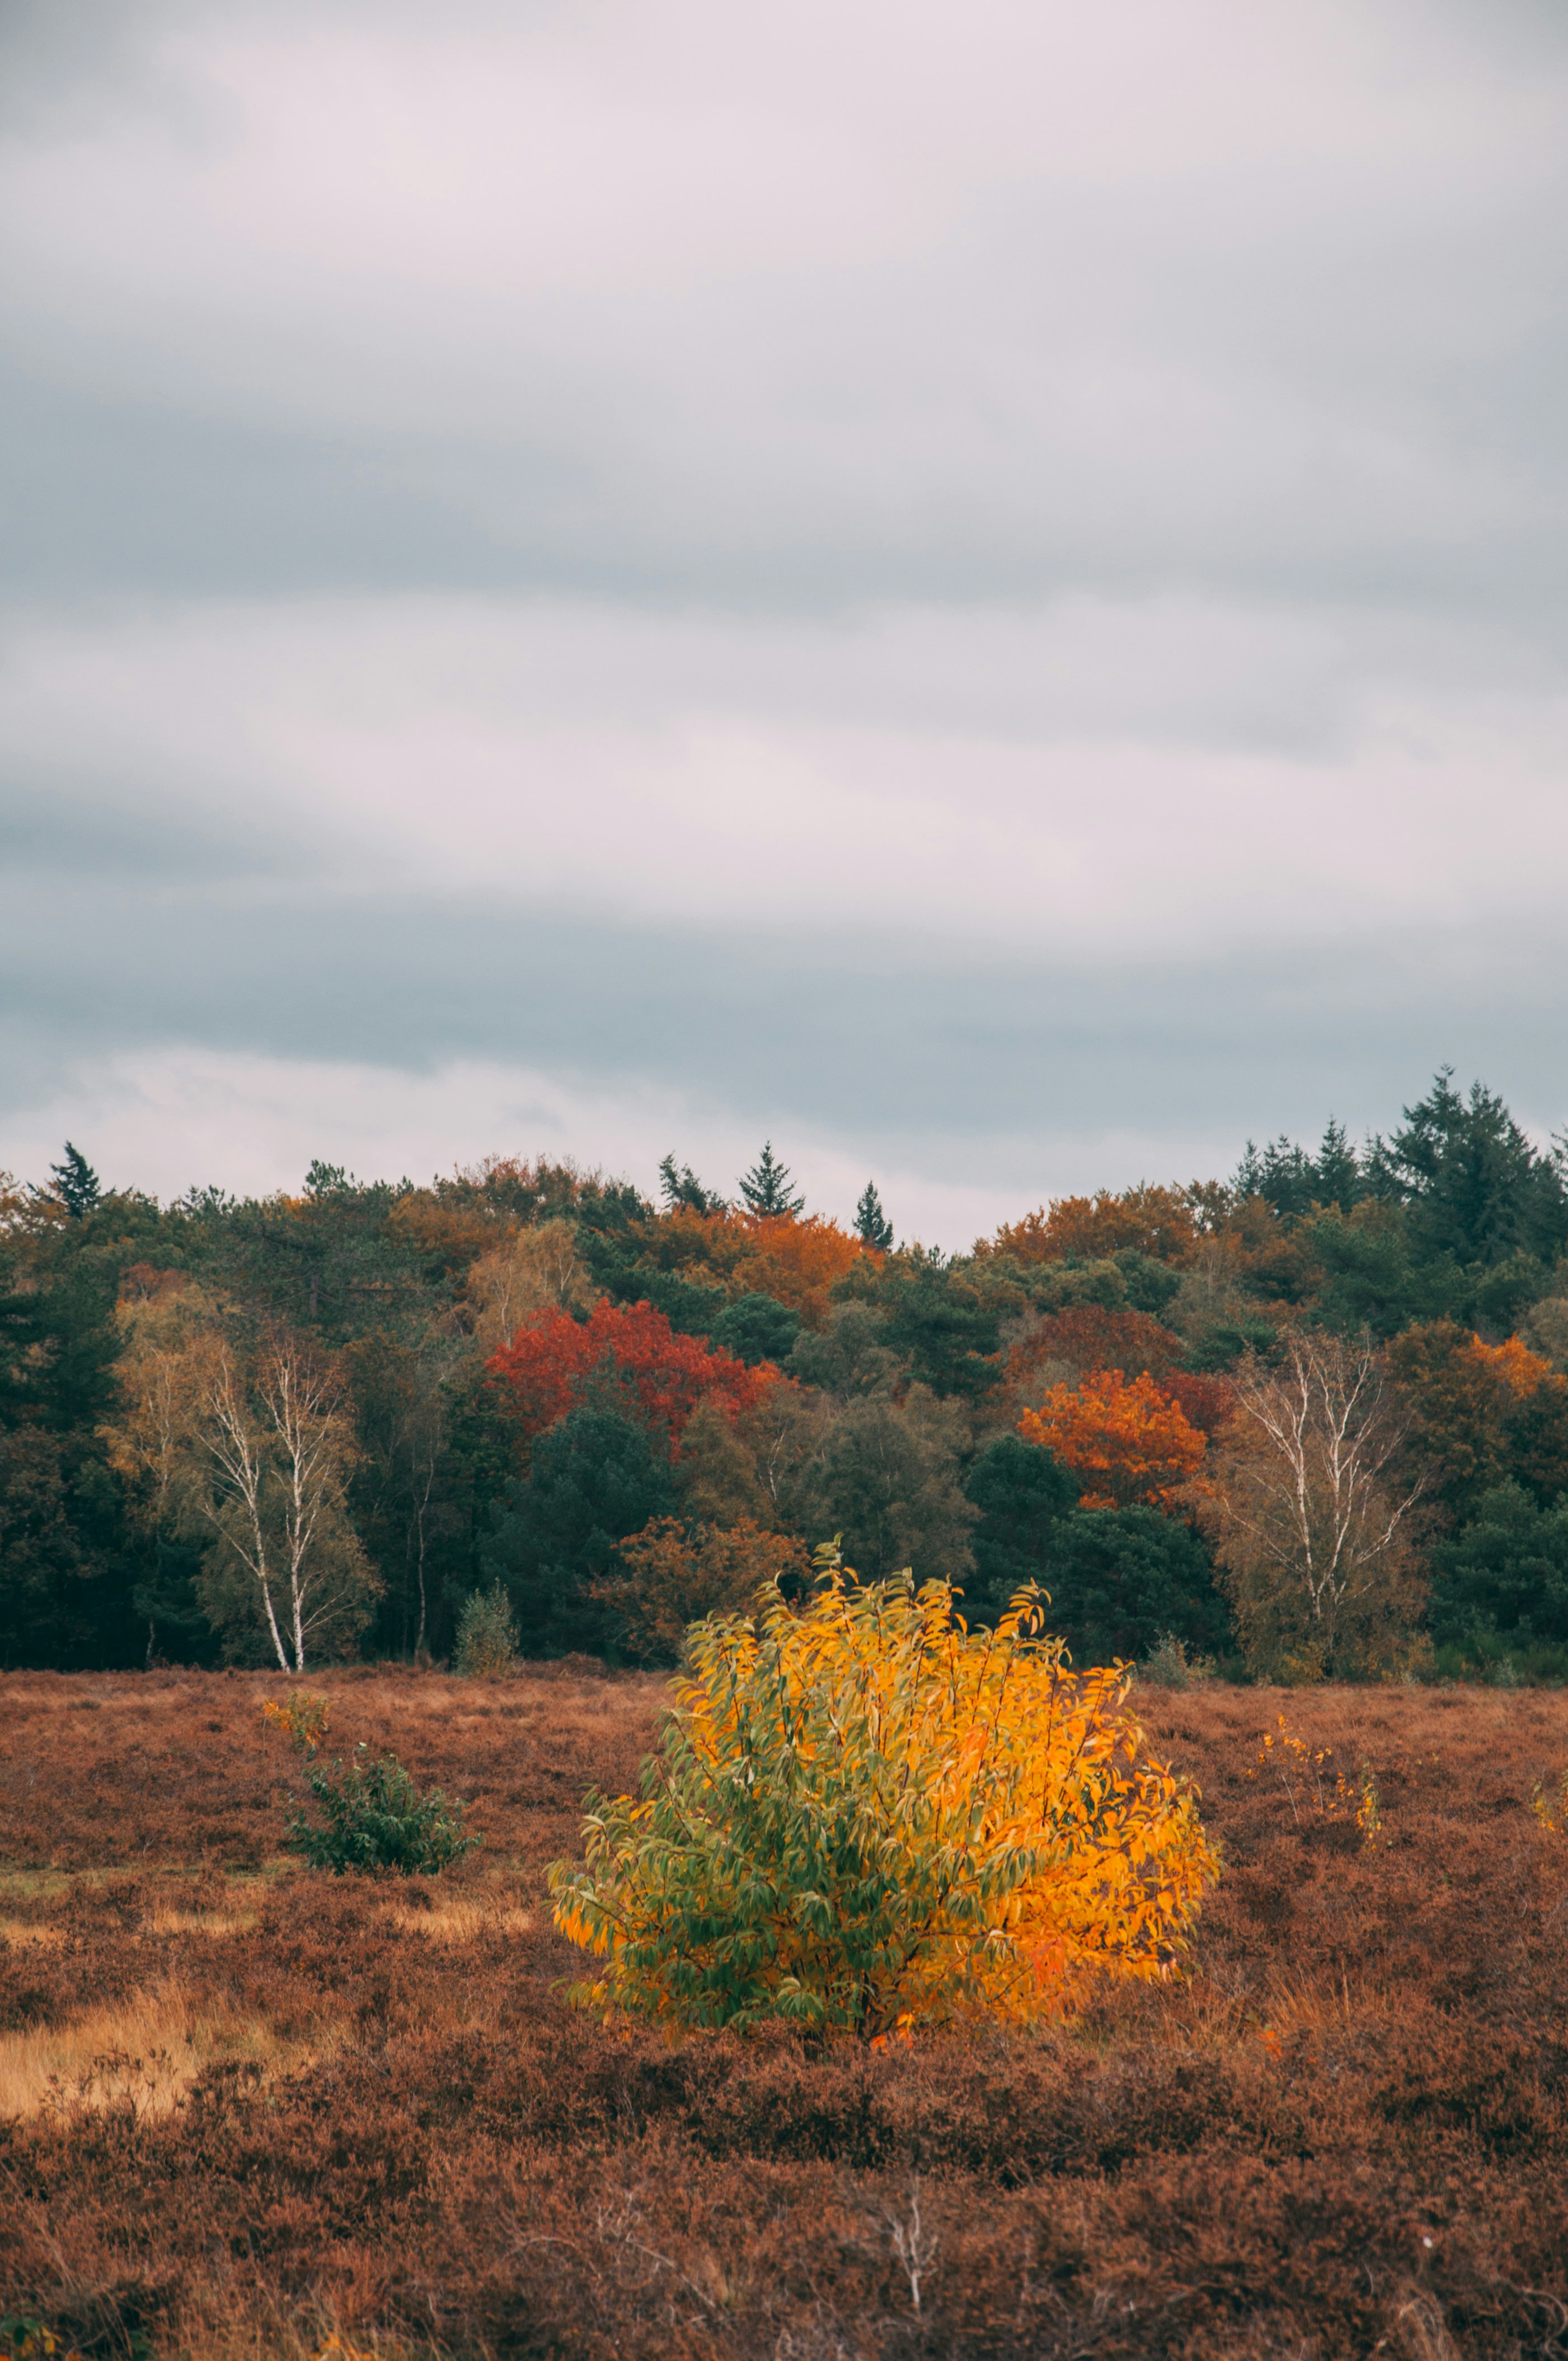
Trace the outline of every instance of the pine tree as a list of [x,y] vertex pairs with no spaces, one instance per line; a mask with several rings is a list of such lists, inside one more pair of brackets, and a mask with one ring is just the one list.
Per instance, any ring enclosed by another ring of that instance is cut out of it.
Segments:
[[1326,1206],[1337,1206],[1346,1213],[1364,1192],[1362,1172],[1357,1152],[1336,1118],[1331,1117],[1325,1128],[1316,1165],[1316,1191],[1318,1201]]
[[868,1247],[887,1250],[894,1246],[894,1230],[885,1214],[874,1182],[869,1180],[856,1208],[855,1229]]
[[101,1196],[101,1186],[98,1176],[79,1149],[68,1140],[65,1144],[63,1162],[49,1167],[54,1192],[72,1219],[82,1219],[97,1206]]
[[740,1180],[740,1192],[748,1211],[755,1215],[796,1215],[804,1209],[805,1196],[790,1196],[792,1176],[788,1169],[774,1158],[770,1140],[766,1142],[757,1165]]
[[684,1208],[703,1215],[725,1211],[725,1201],[716,1192],[710,1192],[699,1182],[689,1165],[677,1168],[674,1154],[666,1154],[660,1161],[661,1191],[667,1212]]

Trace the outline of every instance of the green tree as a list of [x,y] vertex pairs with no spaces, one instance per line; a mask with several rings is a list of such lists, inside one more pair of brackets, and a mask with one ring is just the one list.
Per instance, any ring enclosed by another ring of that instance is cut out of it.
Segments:
[[1537,1152],[1499,1097],[1476,1081],[1465,1094],[1453,1088],[1452,1068],[1442,1068],[1425,1098],[1405,1111],[1405,1123],[1387,1142],[1375,1143],[1371,1176],[1383,1193],[1409,1209],[1413,1235],[1424,1258],[1449,1256],[1460,1266],[1494,1266],[1520,1252],[1549,1260],[1568,1242],[1568,1202],[1561,1155]]
[[99,1433],[115,1405],[115,1362],[120,1342],[114,1323],[116,1266],[94,1234],[109,1215],[93,1210],[62,1222],[57,1213],[41,1229],[0,1249],[0,1663],[73,1667],[132,1663],[147,1650],[133,1596],[137,1579],[148,1574],[150,1552],[129,1524],[124,1488],[110,1466]]
[[590,1401],[580,1406],[534,1443],[528,1479],[513,1481],[492,1512],[492,1527],[479,1553],[486,1578],[503,1583],[516,1606],[522,1649],[530,1655],[605,1649],[614,1631],[609,1611],[589,1595],[588,1585],[602,1581],[617,1568],[616,1544],[676,1507],[674,1476],[666,1451],[656,1449],[645,1425],[621,1409]]
[[50,1167],[54,1195],[63,1206],[71,1219],[81,1220],[96,1209],[101,1200],[102,1191],[98,1176],[81,1151],[71,1142],[66,1141],[62,1163]]
[[1051,1574],[1061,1525],[1078,1509],[1080,1483],[1051,1450],[1011,1433],[999,1437],[973,1461],[964,1488],[979,1517],[970,1540],[976,1573],[966,1592],[966,1613],[974,1620],[992,1623],[1022,1585],[1036,1581],[1054,1592]]
[[1430,1615],[1432,1636],[1437,1642],[1473,1642],[1488,1634],[1526,1645],[1532,1641],[1568,1642],[1568,1499],[1542,1509],[1519,1483],[1509,1481],[1484,1495],[1474,1521],[1450,1538],[1433,1543],[1429,1552],[1431,1573]]
[[1345,1213],[1367,1192],[1368,1177],[1343,1126],[1331,1116],[1316,1158],[1283,1135],[1260,1151],[1250,1139],[1230,1186],[1238,1197],[1260,1196],[1279,1214],[1288,1219],[1302,1217],[1317,1210],[1335,1209]]
[[867,1246],[874,1249],[891,1250],[894,1243],[893,1225],[886,1216],[874,1182],[869,1180],[856,1207],[854,1228]]
[[973,1464],[965,1488],[981,1516],[971,1539],[977,1571],[966,1598],[965,1613],[976,1623],[992,1623],[1022,1584],[1036,1581],[1050,1596],[1047,1625],[1065,1638],[1077,1665],[1145,1658],[1168,1631],[1199,1653],[1224,1652],[1230,1642],[1229,1617],[1214,1586],[1210,1554],[1185,1522],[1144,1507],[1102,1511],[1080,1510],[1078,1480],[1048,1449],[1010,1434],[997,1439]]
[[967,1269],[948,1266],[940,1256],[914,1249],[891,1259],[868,1296],[888,1317],[885,1339],[888,1348],[905,1356],[914,1375],[938,1393],[975,1402],[995,1385],[999,1372],[994,1363],[1005,1306],[996,1296],[983,1294]]
[[341,1170],[317,1161],[312,1164],[302,1193],[233,1202],[214,1197],[187,1202],[184,1263],[208,1284],[328,1345],[339,1345],[370,1331],[421,1327],[428,1314],[427,1283],[418,1236],[400,1233],[390,1218],[409,1184],[358,1183]]
[[377,1641],[396,1653],[422,1658],[431,1651],[438,1572],[463,1520],[451,1496],[453,1475],[447,1379],[455,1358],[452,1345],[429,1335],[411,1343],[374,1330],[346,1347],[345,1360],[352,1390],[357,1450],[348,1485],[352,1519],[385,1585],[378,1618]]
[[1322,1324],[1346,1335],[1367,1331],[1389,1338],[1414,1322],[1453,1314],[1461,1307],[1466,1291],[1464,1276],[1452,1256],[1419,1257],[1409,1216],[1402,1207],[1384,1201],[1365,1200],[1346,1214],[1332,1213],[1314,1218],[1309,1225],[1310,1250],[1322,1273],[1316,1314]]
[[802,1382],[843,1401],[870,1393],[888,1393],[908,1373],[908,1361],[889,1345],[890,1315],[865,1301],[854,1301],[834,1305],[822,1330],[802,1332],[789,1356],[789,1373]]
[[801,1314],[766,1293],[751,1292],[731,1300],[713,1319],[707,1332],[710,1343],[752,1367],[764,1361],[782,1363],[788,1356],[801,1332]]
[[913,1385],[901,1403],[881,1395],[852,1400],[829,1425],[791,1521],[817,1539],[841,1532],[844,1555],[872,1580],[912,1566],[917,1580],[961,1580],[972,1565],[968,1535],[976,1515],[959,1481],[961,1459],[970,1437],[959,1406],[938,1399],[922,1385]]
[[726,1201],[718,1192],[706,1190],[689,1166],[677,1167],[673,1154],[666,1154],[660,1161],[661,1194],[666,1212],[685,1209],[703,1215],[726,1211]]
[[752,1214],[761,1216],[796,1215],[804,1210],[804,1195],[791,1195],[792,1174],[774,1156],[770,1140],[766,1142],[757,1163],[740,1181],[740,1194],[747,1208]]
[[1135,1505],[1113,1511],[1076,1511],[1063,1521],[1043,1578],[1053,1601],[1047,1620],[1066,1638],[1078,1666],[1146,1657],[1168,1632],[1197,1653],[1224,1653],[1232,1643],[1229,1614],[1214,1586],[1211,1555],[1201,1541],[1183,1521]]

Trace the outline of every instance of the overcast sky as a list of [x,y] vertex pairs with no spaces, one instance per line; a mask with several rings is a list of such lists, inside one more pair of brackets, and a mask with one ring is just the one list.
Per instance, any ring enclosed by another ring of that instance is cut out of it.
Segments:
[[7,0],[0,15],[0,1164],[38,1178],[69,1133],[113,1183],[295,1186],[311,1157],[416,1178],[493,1150],[601,1161],[650,1187],[665,1148],[725,1188],[769,1134],[820,1209],[844,1215],[874,1173],[900,1230],[956,1246],[1051,1192],[1229,1170],[1247,1136],[1389,1124],[1442,1060],[1489,1079],[1541,1133],[1568,1122],[1568,14],[1558,0],[804,0],[773,11],[718,0]]

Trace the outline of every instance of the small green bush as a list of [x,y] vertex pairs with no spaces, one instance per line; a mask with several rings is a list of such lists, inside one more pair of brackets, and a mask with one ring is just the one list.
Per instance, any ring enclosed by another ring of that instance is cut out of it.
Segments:
[[493,1675],[507,1673],[517,1661],[519,1650],[518,1633],[510,1601],[504,1587],[499,1580],[489,1591],[470,1593],[459,1614],[454,1655],[454,1670],[462,1676]]
[[464,1805],[448,1803],[439,1788],[422,1793],[395,1754],[371,1759],[362,1743],[346,1771],[340,1763],[308,1772],[309,1787],[324,1816],[324,1825],[315,1826],[301,1813],[287,1824],[286,1849],[302,1854],[312,1867],[334,1872],[391,1871],[404,1875],[437,1873],[483,1840],[463,1832]]
[[1137,1667],[1138,1677],[1151,1685],[1183,1691],[1195,1683],[1215,1678],[1217,1669],[1212,1658],[1195,1653],[1190,1654],[1185,1642],[1174,1633],[1166,1631]]

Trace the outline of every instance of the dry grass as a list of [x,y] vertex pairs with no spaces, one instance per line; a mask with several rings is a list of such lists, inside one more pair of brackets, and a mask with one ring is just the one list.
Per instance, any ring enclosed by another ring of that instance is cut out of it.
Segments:
[[434,1942],[465,1944],[485,1935],[519,1936],[532,1932],[538,1924],[537,1913],[517,1908],[509,1908],[481,1900],[446,1901],[421,1908],[391,1907],[387,1914],[388,1923],[404,1933],[413,1933]]
[[38,2026],[0,2035],[0,2118],[22,2118],[44,2113],[127,2108],[138,2118],[171,2114],[190,2092],[216,2072],[247,2068],[256,2081],[305,2070],[336,2045],[323,2039],[309,2043],[281,2039],[262,2015],[241,2015],[211,2000],[203,2003],[176,1983],[161,1983],[136,1993],[126,2003],[89,2007],[56,2026]]
[[[328,1675],[335,1742],[394,1743],[415,1773],[468,1798],[486,1846],[443,1880],[392,1884],[306,1874],[277,1851],[292,1761],[258,1710],[280,1685],[236,1675],[7,1679],[0,1864],[0,2309],[55,2322],[89,2355],[309,2361],[334,2331],[361,2353],[729,2361],[899,2361],[899,2356],[1169,2356],[1169,2361],[1328,2361],[1380,2352],[1420,2361],[1568,2355],[1568,1840],[1543,1832],[1528,1807],[1533,1784],[1568,1767],[1568,1700],[1544,1692],[1195,1690],[1141,1700],[1165,1747],[1201,1782],[1226,1868],[1183,1982],[1120,1995],[1069,2032],[922,2043],[874,2056],[773,2036],[666,2045],[654,2035],[609,2035],[566,2010],[557,1987],[578,1965],[549,1925],[543,1865],[575,1848],[583,1789],[630,1785],[652,1731],[660,1685],[564,1667],[488,1684],[389,1673]],[[1365,1760],[1383,1801],[1376,1844],[1247,1774],[1279,1710],[1347,1776]],[[127,2061],[170,2060],[151,2097]],[[919,2305],[908,2273],[918,2204]]]

